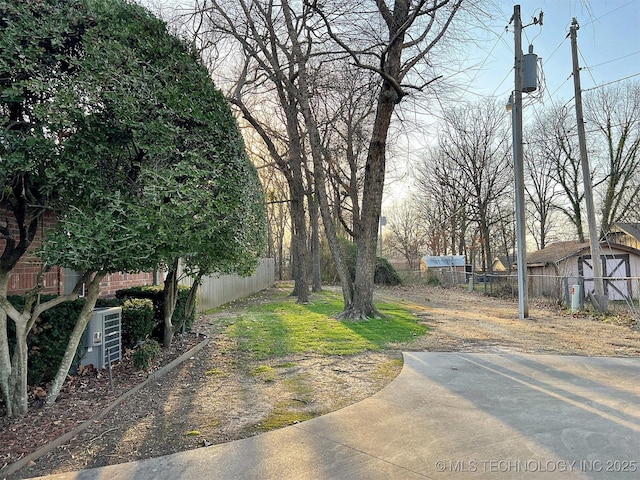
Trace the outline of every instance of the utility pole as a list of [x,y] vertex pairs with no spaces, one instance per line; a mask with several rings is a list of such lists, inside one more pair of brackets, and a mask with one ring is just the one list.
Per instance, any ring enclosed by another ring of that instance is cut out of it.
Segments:
[[590,170],[586,146],[584,120],[582,104],[582,95],[580,83],[580,70],[578,61],[577,40],[577,31],[579,27],[577,19],[573,18],[570,30],[571,45],[573,65],[574,91],[579,144],[585,195],[593,273],[594,277],[595,297],[591,299],[596,309],[601,312],[607,311],[608,298],[604,295],[604,284],[599,243],[599,237],[597,233]]
[[529,317],[526,252],[526,235],[525,220],[523,147],[522,143],[523,129],[522,101],[523,83],[523,56],[521,43],[522,33],[522,28],[520,5],[514,5],[514,12],[513,16],[515,44],[515,61],[514,65],[515,75],[515,87],[512,98],[512,119],[513,151],[515,175],[516,231],[517,252],[519,307],[519,318],[523,319]]

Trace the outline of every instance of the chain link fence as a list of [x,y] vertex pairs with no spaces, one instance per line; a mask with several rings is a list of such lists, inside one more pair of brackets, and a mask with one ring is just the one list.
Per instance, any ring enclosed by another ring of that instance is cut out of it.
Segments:
[[[518,298],[518,279],[516,274],[475,274],[448,269],[430,269],[427,273],[413,270],[399,270],[398,272],[404,283],[415,284],[450,286],[455,285],[463,285],[469,289],[486,295]],[[554,305],[561,305],[570,309],[572,305],[572,290],[579,289],[579,307],[582,311],[589,303],[588,292],[593,291],[594,279],[574,276],[527,275],[528,294],[530,299]],[[608,307],[610,311],[628,314],[640,325],[640,277],[620,277],[610,278],[606,277],[604,281],[605,294],[609,298]]]

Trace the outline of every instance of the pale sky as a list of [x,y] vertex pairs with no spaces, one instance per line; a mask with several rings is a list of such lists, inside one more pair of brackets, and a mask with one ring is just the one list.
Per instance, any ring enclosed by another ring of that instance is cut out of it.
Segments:
[[513,5],[520,4],[523,25],[528,24],[543,11],[543,26],[531,25],[524,29],[522,37],[523,52],[527,54],[529,42],[533,44],[535,53],[541,58],[543,75],[546,81],[541,92],[528,102],[533,105],[551,101],[567,101],[574,97],[570,40],[567,36],[572,19],[576,18],[580,27],[577,33],[582,91],[587,92],[592,88],[627,77],[640,82],[640,0],[523,0],[519,1],[500,1],[504,18],[494,17],[490,22],[491,33],[486,33],[486,39],[469,59],[475,63],[481,65],[481,69],[472,73],[467,94],[471,97],[479,95],[493,95],[506,101],[513,88],[514,39],[513,28],[505,29],[513,12]]
[[[465,44],[462,61],[469,67],[454,75],[458,88],[447,93],[459,102],[475,102],[487,97],[494,97],[506,104],[514,87],[514,31],[509,22],[516,4],[521,6],[522,25],[530,24],[543,11],[543,26],[531,25],[524,28],[522,36],[522,51],[527,54],[529,43],[533,44],[535,53],[540,57],[538,68],[542,65],[543,85],[537,92],[523,95],[524,107],[524,130],[541,110],[555,101],[573,108],[574,89],[570,40],[568,34],[572,19],[576,18],[580,27],[577,36],[582,91],[586,94],[592,89],[623,79],[640,82],[640,0],[522,0],[518,1],[496,0],[495,2],[502,11],[485,20],[486,24],[468,32],[468,36],[474,39],[476,46]],[[425,132],[410,136],[400,141],[396,151],[398,157],[407,157],[400,164],[408,165],[420,160],[422,153],[435,139],[437,117],[423,117],[423,122],[430,125]],[[390,173],[385,191],[385,206],[391,205],[411,192],[407,185],[407,171],[401,168]],[[505,113],[505,121],[510,122],[510,114]]]
[[[576,18],[580,27],[577,33],[582,90],[586,94],[592,89],[627,78],[633,81],[640,81],[640,0],[493,0],[492,16],[484,19],[484,25],[467,25],[467,34],[477,45],[466,44],[461,47],[463,61],[468,69],[454,75],[458,88],[449,91],[447,96],[470,102],[478,101],[485,97],[494,97],[506,104],[514,85],[514,36],[512,27],[509,23],[515,3],[520,5],[523,26],[529,24],[544,11],[543,25],[529,25],[522,31],[522,51],[527,54],[529,43],[533,44],[535,53],[540,57],[541,73],[544,78],[542,89],[534,93],[524,95],[524,129],[538,111],[553,102],[566,103],[571,108],[574,94],[570,40],[567,36],[572,19]],[[429,142],[424,133],[415,132],[417,137],[408,136],[397,145],[392,155],[400,159],[402,164],[412,163]],[[390,174],[386,190],[387,204],[394,197],[401,197],[408,192],[405,182],[396,178],[406,178],[401,167],[398,175]],[[138,0],[143,4],[170,9],[180,4],[191,4],[193,0]],[[435,120],[423,116],[419,121],[427,125]],[[435,126],[430,126],[426,135],[431,137]],[[505,121],[510,121],[509,116],[505,114]]]

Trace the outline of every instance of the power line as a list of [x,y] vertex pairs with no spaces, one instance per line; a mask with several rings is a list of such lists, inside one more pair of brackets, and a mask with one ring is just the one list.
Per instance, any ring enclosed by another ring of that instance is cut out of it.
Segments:
[[622,78],[615,80],[586,89],[585,89],[581,91],[585,92],[593,90],[604,87],[605,86],[632,78],[640,75],[640,71],[639,73],[632,74]]
[[[498,37],[495,43],[478,68],[474,76],[470,81],[467,87],[460,95],[464,95],[469,92],[470,87],[474,83],[480,72],[491,55],[504,36],[508,29],[504,29],[502,33]],[[496,89],[504,82],[504,79]]]
[[577,49],[582,60],[584,66],[580,67],[580,70],[586,70],[595,85],[597,85],[597,82],[592,74],[590,69],[587,65],[586,59],[584,57],[579,47]]
[[497,91],[507,79],[508,77],[512,75],[514,68],[512,67],[506,75],[494,90],[491,95],[491,96],[495,96]]
[[595,19],[592,19],[588,22],[583,25],[583,27],[584,27],[602,19],[603,18],[611,14],[636,2],[638,0],[631,0],[631,1],[623,5],[619,6]]
[[[528,139],[523,143],[528,145],[539,144],[547,144],[550,142],[547,140]],[[577,137],[579,132],[573,131],[575,126],[570,126],[572,127],[564,132],[566,138],[570,138]],[[598,128],[585,131],[585,133],[595,133],[602,132],[602,129]],[[618,127],[626,125],[625,121],[620,123],[614,124],[609,127],[613,128]],[[542,119],[540,119],[539,114],[535,112],[536,117],[537,117],[539,122],[542,122]]]
[[563,44],[566,41],[567,37],[564,37],[551,54],[544,60],[543,65],[547,63],[560,48]]
[[640,54],[640,50],[635,52],[604,62],[603,62],[599,64],[593,65],[589,68],[593,69],[613,62],[627,58],[634,55]]

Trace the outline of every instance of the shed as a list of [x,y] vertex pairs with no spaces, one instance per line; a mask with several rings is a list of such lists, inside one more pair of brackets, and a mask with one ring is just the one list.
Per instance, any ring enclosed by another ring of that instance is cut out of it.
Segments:
[[[585,291],[594,291],[594,286],[592,260],[589,242],[566,241],[554,243],[543,249],[527,254],[527,271],[529,275],[536,276],[571,277],[584,277]],[[640,250],[626,245],[601,242],[601,262],[605,284],[605,292],[610,300],[621,300],[627,298],[638,298],[639,294],[637,284],[634,291],[632,277],[640,277]]]
[[452,255],[448,256],[423,256],[421,260],[421,266],[420,264],[421,271],[426,271],[433,268],[439,269],[444,268],[461,271],[464,272],[466,263],[464,255]]
[[447,256],[422,256],[420,264],[421,277],[425,275],[429,276],[436,275],[444,284],[458,284],[467,282],[468,271],[464,255],[451,255]]
[[508,255],[499,255],[495,257],[492,263],[492,272],[509,272],[515,270],[516,268],[517,257],[515,253]]

